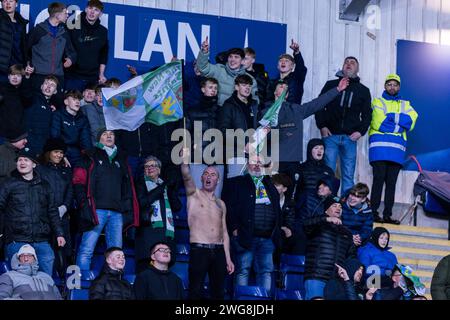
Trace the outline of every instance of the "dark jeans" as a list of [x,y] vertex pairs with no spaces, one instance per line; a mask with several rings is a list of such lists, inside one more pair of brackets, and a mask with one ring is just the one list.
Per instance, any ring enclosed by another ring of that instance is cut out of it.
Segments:
[[202,289],[206,274],[208,274],[209,278],[210,298],[216,300],[224,300],[224,291],[226,272],[226,260],[223,246],[218,246],[215,248],[208,248],[198,247],[194,244],[190,244],[189,276],[189,299],[194,300],[198,300],[202,299]]
[[396,163],[388,161],[376,161],[371,163],[373,170],[373,181],[371,193],[371,202],[372,210],[374,214],[379,214],[377,213],[381,200],[382,192],[384,183],[386,185],[385,192],[384,206],[383,217],[391,217],[392,213],[392,209],[394,204],[395,198],[395,191],[397,179],[402,166]]

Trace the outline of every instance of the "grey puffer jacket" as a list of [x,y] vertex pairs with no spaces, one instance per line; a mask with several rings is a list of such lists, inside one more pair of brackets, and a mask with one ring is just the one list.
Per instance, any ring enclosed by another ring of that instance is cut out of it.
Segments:
[[11,262],[11,266],[13,270],[3,274],[0,277],[0,299],[7,300],[13,299],[16,300],[62,300],[60,293],[53,280],[48,274],[38,271],[39,266],[37,261],[30,265],[21,265],[16,254],[13,255]]

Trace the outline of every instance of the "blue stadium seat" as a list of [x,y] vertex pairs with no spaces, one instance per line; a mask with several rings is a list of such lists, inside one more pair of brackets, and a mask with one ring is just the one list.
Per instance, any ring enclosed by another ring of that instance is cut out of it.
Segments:
[[175,239],[176,243],[181,244],[189,244],[189,229],[183,228],[175,228]]
[[73,289],[75,290],[70,290],[69,295],[69,300],[89,300],[89,290],[87,289]]
[[256,286],[236,286],[235,290],[234,299],[237,300],[270,300],[270,296],[266,289],[262,287]]
[[123,250],[126,257],[128,260],[128,257],[135,257],[135,249],[133,248],[134,247],[124,246]]
[[190,248],[189,244],[177,244],[176,261],[181,262],[189,262],[189,252]]
[[86,289],[89,288],[92,282],[98,275],[98,273],[92,270],[82,270],[81,273],[81,287],[82,289]]
[[299,290],[303,296],[304,294],[304,276],[305,260],[305,256],[292,255],[282,254],[280,264],[280,269],[282,280],[282,286],[283,290]]
[[6,273],[6,272],[10,271],[9,264],[9,263],[4,261],[0,261],[0,274]]
[[132,257],[126,257],[126,261],[124,270],[124,274],[135,274],[135,264],[136,266],[135,259]]
[[94,254],[91,259],[91,271],[92,269],[95,273],[99,274],[101,271],[105,262],[105,259],[103,254],[99,255],[100,254]]
[[133,285],[135,281],[136,275],[134,274],[125,274],[123,277],[123,279],[127,281],[131,284]]
[[298,290],[281,290],[277,289],[275,297],[276,300],[303,300],[301,292]]
[[171,268],[170,270],[173,272],[182,280],[184,289],[187,290],[188,288],[189,281],[188,272],[188,263],[184,262],[176,262]]

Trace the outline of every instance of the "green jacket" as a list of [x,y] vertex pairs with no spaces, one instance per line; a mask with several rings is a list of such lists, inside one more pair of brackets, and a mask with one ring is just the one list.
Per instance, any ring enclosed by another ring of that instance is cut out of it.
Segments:
[[211,64],[209,61],[209,53],[205,54],[201,50],[198,55],[197,62],[197,66],[203,76],[215,78],[219,82],[218,91],[218,105],[222,106],[225,100],[231,96],[235,90],[235,86],[234,82],[235,78],[239,75],[246,74],[250,76],[253,80],[252,89],[252,97],[259,103],[259,98],[257,94],[257,83],[253,76],[247,73],[242,66],[241,69],[233,71],[229,69],[227,65],[217,64]]
[[431,294],[433,300],[450,300],[450,254],[440,261],[435,269],[432,280],[431,285]]

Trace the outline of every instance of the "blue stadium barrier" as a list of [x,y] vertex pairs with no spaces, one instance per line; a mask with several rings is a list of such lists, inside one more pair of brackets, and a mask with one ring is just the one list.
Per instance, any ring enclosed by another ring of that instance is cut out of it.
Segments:
[[303,297],[300,291],[298,290],[283,290],[277,289],[275,295],[275,300],[303,300]]

